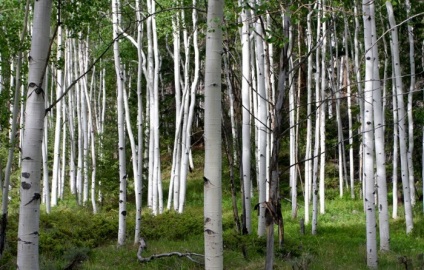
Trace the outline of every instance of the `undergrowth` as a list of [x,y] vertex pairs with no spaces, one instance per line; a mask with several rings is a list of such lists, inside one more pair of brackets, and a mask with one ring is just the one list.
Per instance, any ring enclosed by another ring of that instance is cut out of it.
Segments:
[[[68,269],[105,270],[146,269],[203,269],[203,265],[182,257],[161,258],[141,264],[136,257],[138,246],[133,243],[135,211],[133,203],[128,203],[127,228],[127,242],[123,247],[117,247],[118,217],[117,205],[109,203],[100,206],[99,214],[93,214],[89,208],[76,205],[73,197],[64,200],[47,215],[43,209],[40,220],[40,264],[42,269]],[[284,245],[275,249],[275,269],[366,269],[366,247],[365,218],[362,201],[347,196],[340,198],[330,185],[326,205],[326,213],[318,216],[318,235],[311,235],[311,224],[306,224],[304,234],[300,229],[300,222],[304,217],[303,204],[300,200],[296,219],[291,217],[291,204],[286,200],[282,201],[285,234]],[[169,211],[154,217],[147,209],[143,209],[141,236],[147,241],[147,250],[143,252],[142,256],[178,251],[200,253],[204,253],[203,226],[203,186],[201,161],[195,160],[197,169],[191,174],[187,186],[187,203],[184,214]],[[242,235],[237,231],[233,216],[229,184],[224,165],[223,192],[223,229],[224,263],[225,269],[263,269],[266,252],[266,240],[253,233],[249,235]],[[379,253],[379,269],[424,269],[424,221],[421,202],[414,207],[414,231],[406,236],[402,207],[399,207],[399,219],[390,219],[391,251]],[[16,211],[11,211],[9,219],[6,252],[0,260],[0,270],[16,269],[16,249],[18,217]],[[256,212],[253,216],[252,228],[257,228]],[[165,182],[164,187],[169,184]]]

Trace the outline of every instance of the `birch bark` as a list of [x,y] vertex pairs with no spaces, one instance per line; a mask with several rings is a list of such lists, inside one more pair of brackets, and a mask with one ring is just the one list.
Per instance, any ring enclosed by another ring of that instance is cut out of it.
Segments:
[[[410,85],[408,95],[407,111],[408,121],[408,150],[407,154],[408,160],[408,167],[409,181],[411,201],[412,206],[415,205],[416,201],[415,183],[414,176],[413,155],[414,145],[414,137],[413,130],[414,132],[413,117],[413,112],[412,108],[413,104],[413,95],[415,91],[416,75],[415,61],[414,34],[414,30],[412,24],[408,22],[408,32],[409,50],[410,72]],[[407,15],[407,18],[410,18],[411,6],[410,0],[406,0],[405,3]]]
[[[389,239],[389,220],[388,209],[387,190],[386,167],[386,158],[384,130],[384,118],[383,113],[384,113],[378,63],[379,63],[377,40],[377,32],[374,18],[371,22],[372,47],[373,63],[373,75],[372,79],[373,85],[372,89],[374,126],[375,146],[375,155],[376,169],[375,180],[377,187],[378,200],[379,222],[380,244],[380,250],[390,250]],[[370,16],[375,17],[374,5],[370,5]]]
[[[9,187],[15,147],[15,141],[18,122],[18,117],[20,110],[20,106],[19,102],[21,95],[21,70],[23,54],[20,50],[17,56],[16,70],[15,77],[15,91],[14,95],[13,104],[11,130],[9,136],[9,145],[6,168],[5,169],[5,177],[3,183],[1,178],[0,181],[0,187],[2,191],[2,201],[0,223],[0,258],[2,257],[6,241],[6,230],[8,219]],[[24,26],[20,38],[20,40],[22,43],[26,35],[27,29],[27,25],[29,10],[29,0],[26,1],[25,11]],[[2,89],[1,88],[3,83],[0,75],[0,94]],[[1,75],[1,67],[0,69],[0,73]],[[0,61],[1,63],[1,56]]]
[[204,179],[204,227],[205,249],[205,269],[223,269],[223,251],[222,228],[222,196],[221,175],[222,171],[221,138],[221,70],[222,42],[223,4],[222,0],[208,1],[207,23],[208,27],[206,42],[205,88],[205,156]]
[[391,32],[391,43],[392,53],[396,83],[397,108],[398,118],[399,145],[401,166],[401,172],[404,204],[406,227],[406,232],[411,234],[413,227],[412,203],[411,201],[408,172],[409,174],[407,155],[407,143],[405,117],[406,119],[405,107],[403,97],[403,87],[402,76],[400,68],[400,62],[398,42],[398,32],[393,12],[393,8],[391,3],[387,0],[386,5],[390,26],[390,27],[395,28]]
[[[62,126],[61,120],[62,110],[62,103],[60,100],[56,105],[55,133],[54,142],[53,164],[52,179],[51,202],[51,206],[56,206],[58,198],[58,182],[59,178],[60,158],[60,145]],[[62,95],[63,79],[63,73],[60,67],[56,71],[56,99]],[[59,61],[62,57],[62,28],[59,24],[57,32],[57,60]]]
[[365,198],[366,224],[366,236],[367,264],[369,268],[377,269],[377,252],[376,229],[376,223],[374,199],[375,190],[374,183],[374,132],[373,103],[374,77],[374,65],[377,65],[375,52],[373,49],[372,37],[373,23],[375,22],[373,5],[374,7],[374,3],[367,0],[363,0],[362,5],[363,10],[364,32],[364,40],[366,53],[365,58],[366,58],[364,100],[364,122],[365,124],[363,132],[364,162],[364,166]]
[[113,46],[117,88],[117,92],[118,136],[119,170],[119,179],[120,183],[119,190],[119,214],[118,245],[124,245],[126,237],[126,217],[127,213],[126,208],[126,184],[127,184],[125,142],[125,117],[124,106],[123,102],[124,80],[123,71],[121,65],[119,47],[119,42],[117,38],[119,32],[118,28],[119,24],[120,5],[119,0],[112,0],[112,9],[113,31],[114,46]]
[[33,30],[29,60],[28,89],[26,103],[24,132],[22,146],[22,166],[20,196],[20,203],[17,252],[17,268],[23,270],[29,269],[34,270],[39,270],[39,224],[40,202],[41,198],[40,191],[41,163],[41,145],[44,127],[43,123],[44,119],[45,111],[43,84],[49,46],[49,34],[52,5],[52,1],[46,0],[44,1],[36,1],[34,5]]
[[239,5],[243,7],[240,14],[242,25],[241,35],[242,55],[242,109],[242,158],[241,162],[243,182],[243,188],[242,192],[243,200],[243,231],[247,233],[251,233],[251,177],[250,173],[251,169],[251,124],[250,117],[251,104],[250,95],[251,97],[250,88],[251,80],[250,57],[249,28],[249,24],[248,20],[250,11],[243,5],[239,1]]
[[[265,207],[263,203],[266,201],[266,183],[268,174],[266,170],[266,158],[268,155],[266,154],[268,133],[267,131],[268,127],[266,126],[267,120],[267,92],[265,87],[264,58],[265,56],[263,42],[263,30],[260,21],[261,19],[257,18],[255,25],[255,45],[256,51],[257,73],[257,84],[258,106],[258,118],[256,122],[258,131],[258,151],[257,155],[258,169],[258,181],[259,203],[258,230],[258,235],[262,237],[265,233]],[[255,4],[260,5],[262,1],[257,0]]]

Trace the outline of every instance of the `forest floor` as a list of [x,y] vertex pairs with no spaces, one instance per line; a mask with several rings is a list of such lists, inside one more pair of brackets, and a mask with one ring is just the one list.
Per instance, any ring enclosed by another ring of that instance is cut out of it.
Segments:
[[[55,269],[117,270],[134,269],[203,269],[203,265],[191,261],[184,257],[174,257],[160,258],[149,262],[141,263],[137,260],[138,245],[133,245],[135,219],[133,202],[128,203],[127,230],[127,244],[117,248],[118,215],[117,204],[112,200],[103,203],[98,214],[94,215],[88,207],[77,206],[72,197],[62,201],[48,215],[42,209],[40,225],[40,254],[41,268],[46,270]],[[362,201],[358,199],[352,199],[346,194],[343,198],[339,197],[337,188],[329,186],[326,195],[326,212],[318,217],[318,235],[311,235],[311,224],[306,225],[304,235],[300,229],[300,221],[304,216],[303,202],[299,201],[298,214],[296,218],[291,218],[291,206],[287,199],[282,201],[285,233],[284,247],[275,251],[275,269],[366,269],[366,257],[365,218]],[[141,236],[147,241],[147,249],[141,256],[146,257],[156,254],[172,252],[182,252],[203,253],[203,191],[202,168],[200,164],[190,176],[187,189],[187,206],[183,214],[168,211],[155,217],[151,215],[147,209],[143,209]],[[223,219],[224,261],[225,269],[264,269],[266,244],[264,238],[259,238],[254,232],[250,235],[242,235],[237,232],[233,215],[227,168],[224,167],[224,186],[228,186],[223,191]],[[414,231],[406,236],[402,205],[399,206],[399,219],[390,219],[390,252],[379,252],[379,269],[424,269],[424,223],[422,203],[418,203],[414,209]],[[12,209],[10,213],[6,252],[0,262],[0,269],[16,269],[17,211]],[[254,213],[252,228],[257,228],[257,218]],[[169,179],[165,172],[163,179]],[[164,182],[164,188],[169,183]],[[168,190],[164,190],[165,197]]]

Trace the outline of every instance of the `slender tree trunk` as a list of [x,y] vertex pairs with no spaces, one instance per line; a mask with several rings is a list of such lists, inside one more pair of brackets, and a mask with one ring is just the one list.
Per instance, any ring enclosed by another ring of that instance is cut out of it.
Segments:
[[[153,114],[151,114],[153,122],[154,136],[154,166],[153,171],[154,177],[154,181],[156,184],[155,188],[157,192],[157,206],[154,207],[154,212],[162,213],[163,211],[162,185],[161,174],[160,151],[159,140],[160,135],[159,134],[159,76],[160,65],[159,56],[159,50],[157,34],[156,23],[156,18],[154,14],[152,17],[152,23],[153,45],[155,49],[154,52],[154,80],[153,84],[154,88],[154,99]],[[155,6],[156,2],[152,0],[152,15],[156,12]]]
[[363,134],[364,156],[364,171],[365,193],[366,227],[366,236],[367,264],[369,268],[377,269],[377,258],[376,223],[374,199],[375,190],[374,187],[374,136],[373,99],[374,84],[373,80],[375,75],[374,70],[374,65],[378,65],[376,55],[374,55],[375,51],[371,48],[376,45],[372,43],[373,24],[375,23],[374,10],[374,3],[367,0],[363,0],[362,5],[363,10],[364,32],[364,40],[366,53],[365,58],[366,58],[364,100],[364,123],[366,123]]
[[306,139],[305,162],[305,178],[304,199],[305,215],[304,220],[306,225],[309,224],[310,215],[310,211],[309,209],[311,198],[312,174],[311,146],[312,144],[312,118],[311,114],[312,110],[312,54],[312,32],[311,21],[312,11],[310,10],[307,16],[307,38],[308,54],[307,83],[307,116]]
[[221,68],[222,44],[223,0],[208,1],[208,7],[207,22],[208,28],[206,42],[205,87],[205,156],[204,179],[204,227],[205,249],[205,269],[223,269],[223,252],[222,229],[222,195],[221,176],[222,166],[221,143]]
[[119,43],[117,39],[119,22],[120,6],[119,0],[112,0],[113,33],[114,45],[114,59],[116,75],[117,91],[117,98],[118,130],[119,175],[120,186],[119,189],[119,218],[118,241],[118,245],[122,246],[125,242],[126,238],[126,217],[127,213],[126,208],[126,183],[127,185],[125,142],[125,116],[123,100],[124,96],[124,76],[120,60]]
[[141,222],[142,200],[142,187],[143,151],[143,109],[142,86],[143,64],[142,40],[143,30],[141,21],[142,19],[141,9],[139,0],[136,0],[136,17],[139,22],[137,25],[137,45],[138,43],[137,52],[138,57],[137,76],[137,141],[138,145],[137,146],[137,168],[138,168],[136,177],[134,175],[135,196],[136,206],[135,229],[134,245],[138,243],[140,238]]
[[[91,108],[91,99],[86,87],[84,89],[84,93],[85,101],[87,105],[88,113],[88,124],[89,130],[87,135],[90,135],[90,139],[88,143],[90,144],[91,156],[92,161],[91,168],[91,189],[90,193],[93,212],[95,215],[97,212],[97,206],[95,196],[96,198],[96,170],[97,172],[96,163],[96,157],[97,159],[95,148],[95,127],[93,121],[94,117]],[[95,69],[93,71],[93,75],[92,82],[94,79]],[[86,168],[88,176],[88,166]],[[87,184],[87,194],[88,192],[88,182]],[[86,164],[88,164],[88,160]]]
[[[242,229],[243,233],[252,233],[251,222],[251,179],[251,120],[250,122],[251,116],[251,101],[250,99],[251,95],[250,90],[251,80],[250,57],[249,28],[249,22],[248,22],[250,10],[243,6],[240,16],[242,23],[241,37],[242,53],[242,83],[241,87],[242,109],[242,154],[241,166],[243,181],[243,188],[242,192],[243,202],[243,215],[242,219],[243,227]],[[243,5],[240,2],[239,5]]]
[[[320,206],[319,210],[321,214],[325,214],[325,172],[326,150],[325,140],[326,136],[326,129],[325,125],[326,121],[326,106],[327,102],[326,93],[327,82],[326,75],[327,66],[326,61],[327,39],[327,24],[325,20],[323,20],[321,25],[322,29],[323,37],[322,35],[321,58],[321,88],[320,119],[320,158],[319,194]],[[326,4],[325,0],[320,0],[322,4],[317,4],[321,10],[321,16],[326,17]],[[319,63],[317,59],[317,65]]]
[[[173,207],[175,211],[178,211],[179,206],[180,180],[180,169],[181,147],[181,123],[182,119],[181,108],[181,87],[180,48],[180,23],[179,12],[175,12],[172,19],[173,35],[174,80],[175,96],[175,105],[176,109],[175,114],[176,120],[175,118],[176,127],[174,143],[172,168],[168,200],[168,209],[170,209],[172,200],[173,198]],[[174,5],[178,6],[179,2],[180,1],[176,0]]]
[[36,1],[34,5],[34,14],[33,23],[34,31],[32,35],[31,46],[29,57],[29,64],[28,87],[26,103],[26,113],[22,146],[22,166],[20,196],[17,257],[17,268],[21,270],[29,269],[34,270],[39,270],[39,224],[40,202],[41,198],[40,191],[41,163],[42,153],[41,149],[43,132],[44,130],[43,121],[45,113],[45,104],[43,86],[43,80],[49,48],[49,34],[52,3],[50,0]]
[[[288,58],[288,53],[289,49],[287,43],[283,48],[280,55],[278,86],[278,92],[274,109],[275,121],[273,127],[274,138],[273,143],[270,167],[270,172],[271,176],[270,183],[269,199],[266,203],[266,221],[267,243],[267,249],[265,267],[266,270],[272,270],[274,265],[274,224],[278,224],[279,242],[279,248],[282,248],[284,237],[283,219],[281,209],[281,201],[279,191],[279,179],[278,158],[280,147],[280,141],[283,118],[282,113],[285,89],[286,85],[287,71],[289,67]],[[290,20],[288,14],[283,14],[283,32],[285,37],[289,37]]]
[[392,168],[393,172],[392,177],[392,183],[393,187],[392,192],[393,201],[392,212],[392,218],[397,220],[398,216],[398,155],[399,155],[398,151],[399,145],[398,147],[399,142],[398,119],[398,111],[396,91],[396,80],[394,75],[394,71],[392,71],[392,93],[393,121],[393,163]]
[[[296,136],[296,117],[295,119],[296,111],[296,95],[294,79],[294,72],[290,72],[288,75],[289,91],[289,117],[290,129],[289,133],[290,139],[290,175],[291,197],[291,215],[293,219],[297,217],[297,174],[296,167],[297,169],[296,160],[296,148],[297,143]],[[287,55],[291,56],[293,51],[293,27],[289,23],[289,38],[288,51]],[[293,70],[294,65],[293,62],[293,57],[290,57],[288,61],[289,65],[289,69]]]
[[[23,54],[20,50],[17,57],[15,80],[15,89],[13,103],[11,130],[9,136],[9,147],[8,151],[7,164],[5,170],[5,177],[3,183],[0,178],[0,186],[2,189],[2,204],[0,222],[0,260],[3,254],[6,242],[6,231],[8,220],[8,213],[9,191],[10,179],[12,168],[13,160],[14,158],[15,142],[17,127],[18,115],[20,111],[21,85],[21,70]],[[26,35],[27,29],[27,25],[29,9],[29,0],[27,0],[25,8],[25,16],[24,20],[23,29],[20,38],[20,40],[22,43]],[[0,77],[0,86],[3,83]],[[1,73],[1,67],[0,69],[0,75]],[[0,92],[1,94],[1,87]],[[1,57],[0,60],[1,63]]]
[[[377,36],[377,32],[374,19],[371,24],[372,38],[372,54],[374,58],[373,61],[373,74],[372,78],[373,86],[372,90],[374,127],[375,145],[375,151],[376,173],[375,175],[377,187],[378,200],[379,222],[380,244],[380,250],[390,250],[389,239],[389,220],[388,207],[387,190],[386,167],[386,157],[384,131],[384,118],[383,113],[384,113],[381,90],[380,76],[379,76]],[[370,15],[374,18],[374,7],[373,4],[370,8]]]
[[[54,142],[53,164],[52,179],[51,202],[51,206],[56,206],[58,198],[58,187],[60,163],[60,146],[62,126],[62,121],[61,117],[62,113],[62,103],[60,100],[56,105],[55,133]],[[63,79],[63,73],[61,68],[57,68],[56,73],[56,98],[58,98],[62,95]],[[57,61],[61,60],[62,56],[62,28],[59,24],[57,35]]]
[[406,130],[405,117],[406,119],[405,107],[403,97],[403,88],[402,77],[400,67],[400,60],[398,42],[398,36],[396,24],[391,3],[387,0],[386,5],[389,19],[390,27],[395,28],[391,32],[392,41],[391,39],[393,63],[396,81],[396,88],[398,120],[399,120],[398,126],[399,136],[399,145],[401,165],[401,171],[404,203],[406,227],[406,232],[411,234],[413,227],[413,220],[411,196],[410,195],[409,179],[408,172],[409,174],[407,155],[407,144],[406,146],[407,139],[405,134]]
[[[82,111],[81,96],[82,82],[76,83],[75,94],[75,100],[77,115],[77,143],[78,147],[77,172],[77,179],[76,183],[77,193],[77,201],[80,206],[83,202],[83,180],[84,166],[83,143],[83,130],[81,118],[82,118]],[[73,43],[74,53],[73,57],[74,61],[74,73],[76,77],[78,73],[78,62],[79,64],[78,55],[77,42],[74,38]]]
[[[363,95],[363,91],[361,73],[359,59],[360,54],[359,47],[358,34],[360,31],[359,14],[358,16],[357,0],[354,0],[354,14],[355,20],[354,43],[354,70],[356,77],[356,81],[357,91],[359,96]],[[360,193],[360,197],[364,199],[363,192],[364,194],[363,183],[363,142],[361,141],[359,145],[359,181],[361,184]],[[360,98],[358,102],[359,103],[360,109],[359,119],[361,126],[358,132],[362,134],[363,130],[363,102]]]
[[[352,93],[351,89],[350,64],[350,57],[346,56],[345,66],[346,72],[346,79],[347,101],[348,119],[349,153],[349,168],[350,190],[351,199],[355,199],[354,178],[354,160],[353,137],[353,130],[352,109],[351,111],[352,105]],[[348,23],[346,18],[345,20],[345,27],[344,31],[345,45],[345,51],[347,52],[349,51],[348,42]]]
[[[408,150],[407,154],[408,162],[408,167],[409,181],[411,201],[412,206],[414,206],[416,202],[415,182],[414,177],[413,155],[414,145],[414,137],[413,130],[414,132],[413,119],[413,112],[412,108],[413,104],[413,95],[415,91],[416,75],[415,61],[414,37],[414,30],[412,24],[408,23],[407,25],[408,29],[409,50],[410,70],[410,85],[408,95],[407,111],[408,121]],[[410,0],[406,0],[405,3],[407,15],[407,19],[410,17],[411,5]]]
[[[259,203],[258,230],[258,235],[262,237],[265,233],[265,208],[264,203],[266,200],[266,183],[268,174],[266,170],[266,158],[268,155],[266,154],[267,136],[268,138],[267,131],[268,127],[266,126],[267,120],[267,92],[265,88],[264,52],[263,39],[263,29],[259,17],[255,23],[255,30],[256,34],[255,37],[257,69],[257,83],[258,105],[258,118],[256,122],[258,131],[258,151],[257,155],[258,169],[258,181]],[[260,0],[255,0],[258,5],[262,4]]]

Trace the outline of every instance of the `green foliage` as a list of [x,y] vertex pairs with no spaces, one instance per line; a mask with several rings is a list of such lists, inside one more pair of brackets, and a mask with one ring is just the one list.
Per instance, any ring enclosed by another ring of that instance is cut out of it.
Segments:
[[[116,236],[117,228],[117,223],[113,221],[112,215],[115,212],[109,212],[102,215],[94,215],[85,209],[73,209],[58,207],[62,209],[55,209],[51,215],[43,214],[40,219],[40,253],[53,257],[62,256],[70,249],[75,247],[86,248],[93,248]],[[71,223],[75,225],[70,226]]]
[[180,214],[173,212],[165,212],[164,214],[157,216],[147,215],[143,216],[142,224],[143,224],[141,235],[147,239],[152,240],[164,240],[183,241],[189,237],[197,235],[199,236],[203,236],[203,213],[198,211],[197,209],[187,209],[184,214]]

